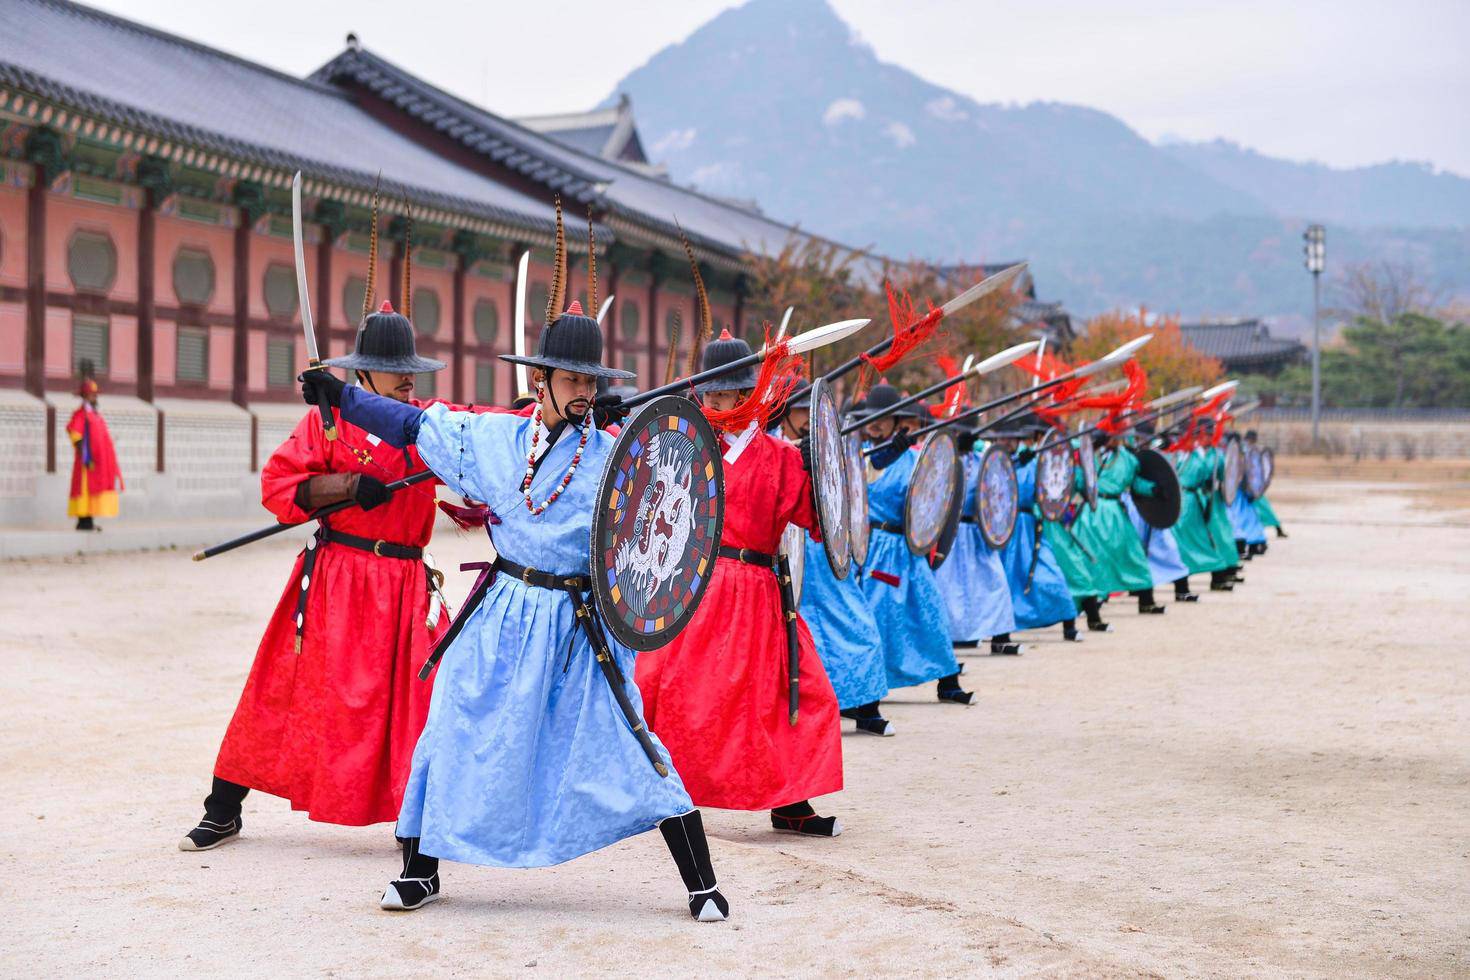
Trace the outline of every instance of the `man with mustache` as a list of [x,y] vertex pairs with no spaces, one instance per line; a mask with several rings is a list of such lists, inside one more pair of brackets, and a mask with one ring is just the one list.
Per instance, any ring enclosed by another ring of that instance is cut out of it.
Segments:
[[[531,416],[472,414],[437,405],[424,409],[347,387],[322,371],[303,374],[303,397],[310,403],[323,396],[341,407],[342,417],[397,447],[415,447],[429,467],[457,494],[487,503],[494,516],[493,541],[497,557],[457,616],[438,668],[435,697],[415,753],[396,830],[403,843],[403,869],[384,891],[379,905],[388,910],[414,910],[440,898],[440,859],[505,868],[556,865],[659,826],[688,891],[688,914],[701,921],[724,920],[729,906],[717,887],[700,815],[652,733],[645,732],[637,689],[631,682],[634,653],[588,621],[589,537],[601,471],[616,440],[596,427],[591,407],[599,377],[628,380],[632,374],[603,366],[601,327],[575,302],[558,316],[567,279],[565,242],[558,211],[556,269],[537,355],[500,357],[532,368],[536,403]],[[619,668],[607,677],[600,663],[606,657]],[[589,305],[595,306],[594,279],[589,284]]]
[[[425,468],[414,449],[391,446],[338,415],[336,441],[327,440],[317,411],[309,412],[261,469],[262,503],[283,523],[305,523],[316,508],[350,499],[359,505],[325,519],[299,556],[259,647],[248,680],[220,748],[203,818],[178,844],[182,851],[208,850],[239,838],[243,800],[251,788],[287,799],[314,821],[357,826],[396,819],[414,747],[428,710],[431,688],[413,677],[447,626],[437,587],[443,576],[426,564],[425,550],[437,516],[433,488],[425,483],[393,494],[386,485]],[[418,411],[429,403],[413,399],[415,373],[443,370],[444,363],[416,355],[412,322],[387,305],[363,319],[352,354],[325,362],[354,372],[360,387]]]

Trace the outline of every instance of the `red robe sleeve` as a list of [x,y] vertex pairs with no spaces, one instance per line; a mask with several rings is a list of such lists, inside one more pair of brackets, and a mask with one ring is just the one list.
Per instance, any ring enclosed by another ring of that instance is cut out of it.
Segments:
[[262,504],[282,523],[302,523],[309,519],[309,513],[295,504],[296,488],[308,478],[330,472],[329,448],[323,432],[319,415],[313,412],[304,415],[285,442],[275,451],[262,468],[261,475]]
[[778,499],[787,510],[784,523],[794,524],[807,530],[817,542],[821,540],[820,524],[815,508],[810,474],[803,467],[800,450],[794,445],[783,440],[773,439],[777,446],[777,457],[780,474]]

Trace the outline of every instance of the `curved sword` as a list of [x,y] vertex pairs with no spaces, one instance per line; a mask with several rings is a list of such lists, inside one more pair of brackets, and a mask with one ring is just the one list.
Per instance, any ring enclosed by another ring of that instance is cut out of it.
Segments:
[[[303,215],[302,210],[302,174],[297,170],[292,179],[292,211],[294,256],[299,306],[304,333],[309,369],[320,368],[321,364],[310,303],[305,256]],[[325,438],[329,441],[334,441],[338,434],[330,402],[323,391],[318,403]]]
[[[519,259],[515,292],[515,310],[513,322],[513,344],[515,356],[526,357],[526,294],[530,251],[526,250]],[[516,396],[529,392],[528,371],[524,364],[515,364]]]

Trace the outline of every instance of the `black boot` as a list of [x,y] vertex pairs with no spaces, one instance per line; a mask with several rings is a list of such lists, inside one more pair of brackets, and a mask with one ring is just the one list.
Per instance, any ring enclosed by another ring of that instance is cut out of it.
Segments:
[[1022,644],[1012,641],[1009,633],[1001,633],[990,638],[990,651],[992,655],[1019,655],[1022,651]]
[[957,681],[960,674],[956,673],[939,679],[937,686],[937,696],[940,701],[969,706],[973,701],[973,694],[962,689]]
[[1069,642],[1082,642],[1083,638],[1077,628],[1075,618],[1062,621],[1063,633],[1063,640]]
[[1228,580],[1234,584],[1244,584],[1245,580],[1241,572],[1241,567],[1237,565],[1226,570],[1226,575],[1228,576]]
[[834,817],[818,816],[807,800],[772,809],[771,820],[773,828],[778,831],[810,836],[832,838],[840,835],[842,828],[840,822]]
[[1199,595],[1192,592],[1189,586],[1189,577],[1186,575],[1174,581],[1175,602],[1199,602]]
[[679,816],[666,818],[658,824],[676,864],[689,896],[689,913],[698,921],[723,921],[729,917],[729,904],[717,887],[700,811],[696,809]]
[[249,791],[246,787],[215,776],[212,781],[211,791],[205,802],[205,814],[197,826],[188,833],[179,843],[179,849],[185,851],[202,851],[212,849],[237,838],[243,826],[241,816],[243,800]]
[[1082,600],[1081,605],[1086,617],[1088,631],[1096,632],[1111,632],[1111,626],[1102,620],[1099,599],[1095,596],[1090,596]]
[[1132,591],[1138,600],[1138,613],[1143,614],[1162,614],[1166,612],[1166,608],[1155,601],[1154,593],[1152,588]]
[[1251,543],[1248,547],[1248,554],[1253,557],[1266,555],[1268,544],[1264,541],[1257,543]]
[[75,530],[79,531],[88,532],[96,530],[93,518],[89,516],[78,518]]
[[1222,591],[1227,592],[1233,590],[1233,585],[1228,571],[1216,571],[1211,573],[1211,591]]
[[1288,534],[1285,532],[1284,527],[1278,524],[1275,528],[1275,536],[1282,539],[1287,538]]
[[380,907],[385,910],[402,911],[416,909],[440,899],[439,858],[421,853],[419,837],[399,838],[403,856],[403,868],[399,877],[389,883],[380,901]]
[[967,640],[961,640],[953,641],[952,646],[957,649],[972,649],[978,647],[980,643],[980,639],[969,639]]
[[875,701],[853,708],[840,710],[840,715],[855,722],[857,731],[878,736],[891,736],[897,733],[889,721],[882,717],[879,708],[879,702]]
[[1246,540],[1241,537],[1235,540],[1238,559],[1242,561],[1249,561],[1251,556]]

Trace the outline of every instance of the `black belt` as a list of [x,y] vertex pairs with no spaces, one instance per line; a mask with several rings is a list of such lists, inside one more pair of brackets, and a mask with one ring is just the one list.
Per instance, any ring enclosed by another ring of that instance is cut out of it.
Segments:
[[1098,496],[1100,499],[1115,500],[1121,500],[1121,494],[1109,494],[1099,493]]
[[799,693],[799,655],[796,602],[788,558],[784,555],[772,555],[745,548],[735,548],[721,545],[718,549],[718,556],[761,567],[771,569],[776,575],[787,641],[788,697],[788,719],[791,726],[797,723]]
[[906,532],[903,524],[870,519],[869,523],[871,528],[902,535]]
[[[484,598],[497,573],[504,574],[529,586],[564,592],[572,602],[577,623],[589,640],[599,666],[628,725],[650,762],[661,777],[667,777],[669,768],[652,743],[642,719],[632,705],[626,692],[627,681],[612,653],[594,609],[587,598],[593,582],[590,576],[578,573],[564,574],[551,573],[515,563],[498,555],[494,564],[483,573],[449,629],[437,645],[418,675],[425,680]],[[569,642],[568,665],[572,647]]]
[[320,525],[312,538],[308,539],[304,555],[300,587],[296,607],[294,649],[298,655],[302,650],[305,618],[309,594],[320,545],[326,543],[339,544],[382,557],[407,560],[422,560],[423,548],[360,537]]
[[718,549],[718,556],[761,567],[775,569],[778,560],[776,556],[744,548],[735,548],[721,545]]
[[970,515],[966,516],[962,515],[959,519],[960,523],[976,525],[980,525],[980,519],[978,515]]

